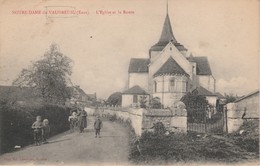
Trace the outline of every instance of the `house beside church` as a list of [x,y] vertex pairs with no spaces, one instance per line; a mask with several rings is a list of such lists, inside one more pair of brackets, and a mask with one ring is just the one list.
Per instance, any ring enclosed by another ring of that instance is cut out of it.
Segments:
[[[138,85],[136,85],[131,88],[127,90],[122,93],[122,107],[136,106],[140,106],[140,102],[138,101],[142,100],[142,98],[146,100],[147,101],[149,101],[149,94]],[[148,103],[149,102],[145,103],[148,104]]]
[[[139,91],[146,95],[149,94],[151,98],[158,97],[165,108],[173,105],[174,103],[179,101],[187,92],[191,92],[197,88],[201,88],[209,94],[210,102],[215,104],[216,94],[215,96],[216,81],[212,73],[207,57],[199,56],[195,56],[188,52],[187,48],[177,41],[173,33],[168,13],[167,13],[159,41],[149,48],[148,58],[131,58],[128,71],[128,89],[123,93],[126,94],[134,88],[135,90],[138,86]],[[127,105],[138,102],[136,97],[123,97],[122,102],[124,107],[126,102]]]

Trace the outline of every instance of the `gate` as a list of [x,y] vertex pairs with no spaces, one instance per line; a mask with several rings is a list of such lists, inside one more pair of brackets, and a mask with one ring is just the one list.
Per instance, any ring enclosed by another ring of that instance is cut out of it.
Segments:
[[218,112],[214,114],[211,115],[211,112],[204,107],[205,108],[195,109],[196,108],[191,109],[191,108],[186,111],[188,111],[187,128],[188,132],[189,132],[208,133],[221,134],[223,133],[224,125],[224,115],[222,112]]

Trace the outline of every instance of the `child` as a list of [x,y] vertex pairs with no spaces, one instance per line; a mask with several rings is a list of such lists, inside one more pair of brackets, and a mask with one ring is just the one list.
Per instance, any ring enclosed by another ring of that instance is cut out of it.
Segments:
[[47,141],[45,141],[49,138],[50,132],[50,128],[48,119],[44,119],[43,122],[43,131],[42,136],[44,143],[47,143]]
[[69,116],[68,120],[70,123],[70,128],[71,132],[74,131],[75,127],[77,127],[78,117],[77,118],[77,113],[75,112],[73,112],[71,116]]
[[96,131],[95,134],[97,135],[95,136],[96,138],[98,134],[99,138],[101,138],[100,133],[100,131],[103,126],[102,121],[101,122],[99,115],[97,119],[94,123],[94,127]]
[[43,132],[43,123],[41,121],[41,116],[37,116],[36,119],[36,120],[32,125],[32,129],[34,129],[33,133],[34,137],[35,145],[37,145],[35,146],[40,145],[41,136]]

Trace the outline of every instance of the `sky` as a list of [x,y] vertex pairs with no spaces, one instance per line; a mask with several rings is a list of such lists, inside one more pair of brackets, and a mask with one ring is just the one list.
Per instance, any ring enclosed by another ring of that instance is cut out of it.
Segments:
[[[52,43],[58,44],[61,52],[73,60],[73,73],[71,77],[73,83],[80,86],[87,94],[96,92],[99,98],[107,98],[111,93],[124,90],[127,83],[129,60],[133,58],[148,58],[149,48],[159,40],[166,13],[166,1],[152,0],[99,0],[95,1],[85,0],[28,0],[24,1],[16,0],[2,1],[0,7],[0,85],[10,85],[23,68],[27,68],[33,61],[39,60],[48,49]],[[168,0],[169,15],[175,38],[182,44],[195,56],[207,56],[216,82],[217,92],[244,95],[259,88],[259,0]],[[81,10],[81,14],[76,15],[68,14],[45,14],[44,11],[50,12],[56,10],[72,9]],[[100,10],[116,12],[111,14],[100,14]],[[123,14],[124,10],[129,12]],[[37,14],[36,10],[42,12]]]

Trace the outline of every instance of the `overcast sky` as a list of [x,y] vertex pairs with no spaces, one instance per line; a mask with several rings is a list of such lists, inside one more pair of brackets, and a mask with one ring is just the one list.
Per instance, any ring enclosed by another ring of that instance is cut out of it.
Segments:
[[[1,35],[0,39],[0,85],[9,85],[18,75],[22,68],[26,68],[32,61],[39,60],[52,43],[58,44],[62,53],[73,59],[73,71],[72,80],[74,84],[79,85],[87,93],[97,92],[98,97],[107,98],[112,92],[121,91],[125,88],[127,81],[127,74],[130,58],[136,57],[147,58],[149,48],[159,40],[166,13],[166,1],[152,0],[109,0],[87,1],[79,0],[75,1],[63,0],[33,0],[29,1],[12,0],[8,1],[1,1],[0,28]],[[169,14],[175,38],[187,48],[195,56],[207,56],[209,60],[213,74],[217,81],[217,91],[242,95],[246,94],[258,88],[259,72],[259,1],[253,0],[169,0]],[[12,11],[23,10],[38,10],[45,11],[45,6],[72,6],[78,10],[90,12],[88,15],[84,14],[71,18],[46,18],[46,14],[13,14]],[[134,14],[120,14],[104,15],[96,14],[96,10],[121,11],[125,10],[134,12]]]

